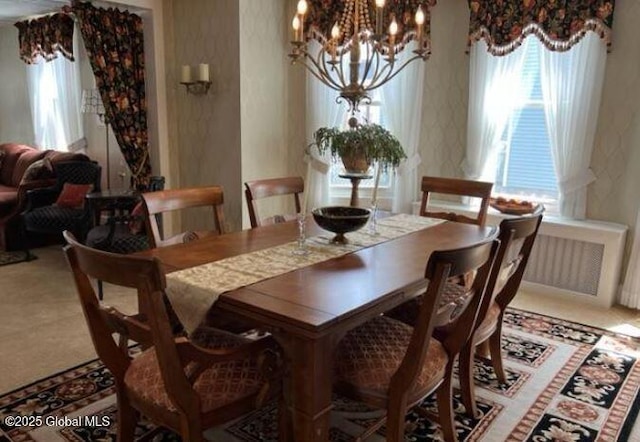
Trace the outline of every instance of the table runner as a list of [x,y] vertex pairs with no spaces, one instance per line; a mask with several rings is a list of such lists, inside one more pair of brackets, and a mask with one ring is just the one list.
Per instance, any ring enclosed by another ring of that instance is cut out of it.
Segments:
[[208,311],[218,298],[220,294],[321,262],[357,251],[414,232],[439,224],[444,220],[404,214],[400,214],[378,220],[377,225],[377,235],[372,235],[367,228],[346,234],[349,244],[333,244],[329,242],[334,235],[329,233],[308,238],[306,242],[309,253],[305,255],[296,255],[292,253],[297,245],[296,241],[232,257],[171,273],[166,275],[167,285],[166,293],[174,310],[187,332],[193,331],[204,319]]

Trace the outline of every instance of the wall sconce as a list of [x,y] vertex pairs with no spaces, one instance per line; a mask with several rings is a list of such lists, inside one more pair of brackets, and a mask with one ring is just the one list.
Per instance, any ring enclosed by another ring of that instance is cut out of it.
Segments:
[[181,68],[181,79],[180,83],[186,87],[187,92],[196,95],[203,95],[207,93],[211,85],[209,68],[209,64],[202,63],[198,65],[197,74],[197,78],[194,79],[192,75],[192,68],[188,65],[183,65]]

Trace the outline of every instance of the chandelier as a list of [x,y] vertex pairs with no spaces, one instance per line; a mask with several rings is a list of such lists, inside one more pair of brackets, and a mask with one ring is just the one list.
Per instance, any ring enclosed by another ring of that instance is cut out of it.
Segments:
[[[367,0],[317,0],[315,7],[312,0],[299,0],[292,24],[293,32],[292,50],[289,55],[293,64],[300,62],[322,83],[339,92],[336,102],[347,101],[352,114],[357,111],[360,102],[371,103],[370,92],[388,82],[410,63],[418,59],[426,60],[429,55],[429,40],[425,30],[426,15],[430,4],[434,4],[435,0],[388,0],[390,4],[385,6],[385,0],[376,0],[371,3]],[[398,60],[398,55],[411,40],[418,42],[410,57]],[[316,40],[319,44],[318,50],[309,47],[310,40]],[[339,5],[345,5],[340,12]],[[409,10],[413,5],[415,13]]]

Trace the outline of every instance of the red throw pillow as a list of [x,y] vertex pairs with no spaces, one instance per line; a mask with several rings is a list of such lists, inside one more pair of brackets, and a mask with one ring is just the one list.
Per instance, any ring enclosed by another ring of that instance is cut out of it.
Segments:
[[65,183],[61,192],[57,199],[55,204],[60,207],[75,208],[80,208],[84,207],[85,195],[93,189],[93,184],[77,184]]
[[145,216],[145,212],[142,200],[134,207],[130,214],[132,219],[129,223],[129,229],[132,234],[137,234],[141,232],[143,228],[144,222],[143,217]]

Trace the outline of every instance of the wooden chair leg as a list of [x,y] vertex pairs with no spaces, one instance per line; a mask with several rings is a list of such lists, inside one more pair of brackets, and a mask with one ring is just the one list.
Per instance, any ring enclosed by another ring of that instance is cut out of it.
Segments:
[[490,357],[490,353],[489,344],[487,340],[485,340],[477,345],[475,349],[475,351],[477,355],[486,359]]
[[502,324],[501,320],[498,324],[496,329],[489,339],[489,346],[491,357],[491,361],[496,375],[499,381],[504,384],[507,380],[502,361],[501,348]]
[[452,382],[453,374],[453,361],[450,361],[447,365],[444,380],[436,392],[437,396],[438,412],[439,422],[441,426],[444,440],[446,442],[457,442],[455,427],[453,408]]
[[137,411],[131,406],[125,393],[117,392],[117,442],[133,442],[135,435],[135,429],[137,422]]
[[203,430],[200,424],[200,419],[182,415],[181,418],[181,437],[183,441],[196,442],[205,442],[203,434]]
[[396,397],[391,397],[387,409],[387,413],[386,430],[387,428],[386,439],[387,442],[404,442],[405,422],[407,410],[406,405],[399,402]]
[[459,357],[459,377],[462,399],[467,415],[474,418],[478,418],[478,412],[475,399],[474,380],[473,370],[474,364],[474,349],[475,347],[470,341],[462,350]]

